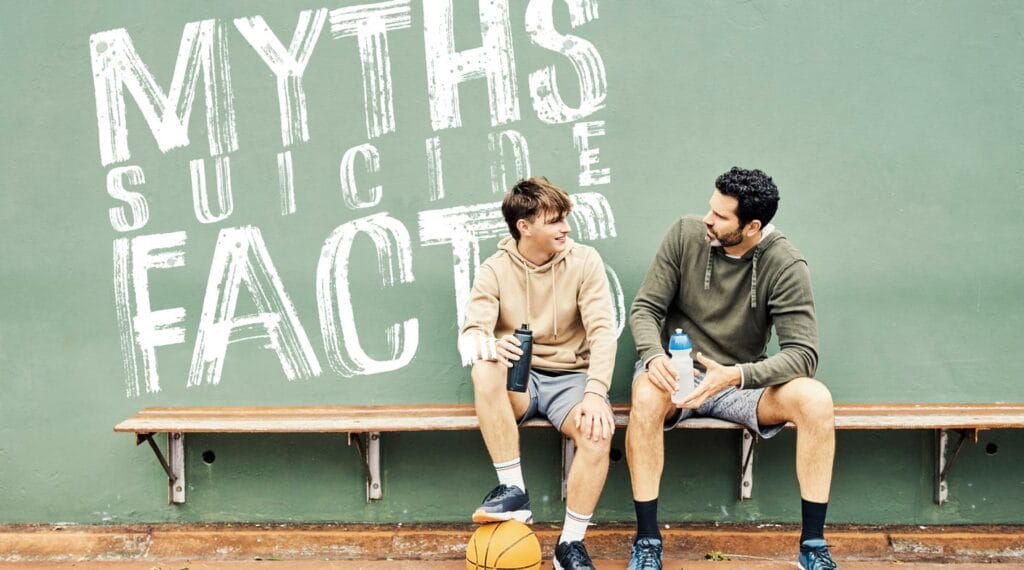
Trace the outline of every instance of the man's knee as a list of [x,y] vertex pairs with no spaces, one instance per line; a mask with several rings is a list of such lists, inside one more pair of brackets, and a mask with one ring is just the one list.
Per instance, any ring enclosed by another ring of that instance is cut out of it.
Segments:
[[632,386],[631,423],[636,419],[657,418],[660,422],[666,412],[670,401],[669,395],[654,385],[648,378],[646,373],[637,379]]
[[504,392],[506,387],[506,381],[507,367],[498,362],[481,360],[474,363],[471,372],[471,377],[476,391],[488,393],[499,392]]
[[791,395],[795,405],[799,418],[806,422],[817,424],[826,424],[830,426],[834,425],[834,406],[831,394],[827,387],[821,382],[812,378],[799,378],[792,381],[795,389]]
[[611,448],[611,438],[601,438],[596,441],[587,437],[580,432],[573,438],[576,446],[576,451],[577,455],[587,458],[592,461],[598,461],[609,456]]

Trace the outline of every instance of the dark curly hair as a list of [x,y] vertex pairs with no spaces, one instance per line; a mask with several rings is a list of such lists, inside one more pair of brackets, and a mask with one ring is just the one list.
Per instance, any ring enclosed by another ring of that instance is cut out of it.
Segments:
[[715,184],[716,188],[724,195],[738,199],[737,214],[741,228],[754,220],[760,220],[763,226],[768,224],[774,216],[778,208],[779,196],[778,189],[771,177],[760,170],[748,170],[733,166],[731,170],[718,177]]

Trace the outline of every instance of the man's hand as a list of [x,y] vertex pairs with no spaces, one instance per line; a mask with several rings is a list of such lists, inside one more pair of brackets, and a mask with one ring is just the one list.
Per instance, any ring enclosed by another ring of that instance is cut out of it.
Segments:
[[594,393],[586,393],[580,404],[576,407],[575,416],[575,427],[582,432],[585,438],[597,441],[610,438],[613,434],[615,429],[614,415],[606,399]]
[[664,355],[659,355],[652,358],[647,365],[647,371],[648,377],[653,385],[671,395],[678,389],[678,373],[672,365],[670,358]]
[[731,386],[739,386],[741,382],[741,372],[737,366],[724,366],[698,352],[695,359],[706,368],[705,376],[703,381],[686,397],[676,406],[680,408],[696,409],[711,397]]
[[520,347],[521,341],[513,335],[507,335],[497,340],[495,346],[495,351],[500,362],[507,367],[511,368],[514,361],[518,361],[523,353]]

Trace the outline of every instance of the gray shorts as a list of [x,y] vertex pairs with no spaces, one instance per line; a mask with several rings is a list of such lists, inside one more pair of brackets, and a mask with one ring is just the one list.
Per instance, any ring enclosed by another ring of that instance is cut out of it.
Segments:
[[[679,408],[678,413],[666,419],[664,430],[668,431],[678,426],[681,421],[691,417],[709,417],[729,421],[746,427],[763,438],[771,438],[782,430],[785,424],[778,424],[767,426],[761,426],[757,420],[757,406],[765,390],[764,388],[739,390],[735,387],[729,387],[706,401],[695,410]],[[639,360],[635,366],[633,379],[634,383],[641,373],[645,372],[643,362]],[[705,374],[701,373],[697,378],[696,383],[702,382]]]
[[562,424],[573,408],[583,400],[587,379],[587,374],[580,372],[570,372],[562,374],[531,369],[528,389],[530,396],[530,404],[523,417],[519,420],[520,424],[534,417],[542,416],[548,419],[556,429],[561,430]]

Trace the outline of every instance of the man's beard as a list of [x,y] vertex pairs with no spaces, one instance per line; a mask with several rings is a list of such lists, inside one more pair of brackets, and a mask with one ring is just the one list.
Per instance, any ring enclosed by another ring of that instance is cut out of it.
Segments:
[[[717,239],[710,240],[710,245],[713,247],[731,247],[739,244],[743,241],[742,233],[739,229],[733,232],[722,236],[717,236]],[[707,232],[711,235],[716,235],[709,227]]]

